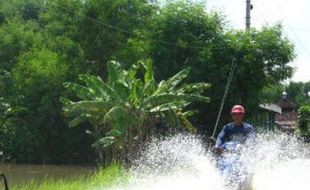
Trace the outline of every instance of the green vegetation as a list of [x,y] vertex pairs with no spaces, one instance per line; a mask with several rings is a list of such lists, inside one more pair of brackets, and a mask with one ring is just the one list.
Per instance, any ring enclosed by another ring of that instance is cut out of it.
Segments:
[[[203,133],[211,133],[220,103],[225,87],[230,65],[233,58],[236,58],[237,68],[232,83],[231,89],[224,109],[224,113],[228,113],[231,106],[237,103],[243,104],[247,108],[249,117],[256,114],[261,97],[260,93],[266,85],[278,83],[292,76],[292,68],[287,64],[295,58],[294,46],[284,36],[281,25],[277,25],[269,27],[264,27],[259,30],[253,28],[249,31],[227,29],[223,15],[216,12],[210,12],[206,13],[203,4],[196,4],[189,1],[179,1],[176,3],[168,3],[168,5],[160,10],[160,14],[154,18],[152,34],[158,41],[151,42],[150,51],[154,64],[156,79],[160,80],[172,76],[176,70],[180,70],[186,67],[191,67],[188,82],[207,82],[212,85],[207,95],[211,98],[211,103],[206,106],[195,103],[195,109],[199,108],[200,112],[196,116],[192,117],[192,121],[198,125],[202,124],[208,127],[203,129]],[[221,124],[226,123],[230,118],[229,114],[224,114]],[[176,43],[174,48],[160,41],[172,41]]]
[[300,107],[299,112],[300,116],[299,121],[299,131],[300,135],[310,140],[310,105],[303,105],[305,106]]
[[[263,99],[262,94],[266,87],[276,85],[281,81],[292,77],[293,68],[288,65],[295,57],[294,46],[284,35],[281,25],[270,26],[248,31],[236,30],[227,27],[224,15],[217,12],[206,12],[203,4],[186,0],[172,1],[163,6],[151,0],[0,0],[0,149],[4,154],[4,160],[17,162],[65,164],[70,163],[94,163],[96,159],[111,158],[122,158],[136,146],[136,137],[147,140],[150,135],[154,135],[155,125],[166,125],[161,129],[165,132],[173,126],[180,130],[194,126],[196,131],[207,134],[212,131],[232,59],[236,59],[237,67],[224,112],[223,123],[229,120],[229,108],[236,103],[244,104],[249,111],[248,116],[253,116],[257,111],[259,102]],[[72,102],[66,105],[59,101],[62,96],[67,98]],[[74,87],[85,88],[86,94],[77,93]],[[207,93],[200,91],[206,87],[206,83],[212,85]],[[206,105],[206,100],[206,94],[212,101]],[[116,94],[112,97],[107,86]],[[97,100],[98,104],[92,104],[88,102]],[[69,123],[78,127],[68,128]],[[197,114],[192,114],[192,110],[198,110]],[[105,97],[111,101],[108,106]],[[111,59],[119,62],[111,64]],[[150,60],[143,63],[139,60]],[[92,134],[86,136],[85,131]],[[93,91],[90,95],[87,91]]]
[[[113,61],[108,64],[107,82],[98,77],[87,75],[80,75],[80,79],[87,85],[85,86],[73,83],[66,83],[65,86],[76,94],[82,101],[74,102],[62,97],[62,101],[65,105],[64,112],[75,118],[68,124],[71,126],[76,126],[86,121],[91,123],[92,129],[87,132],[95,138],[95,143],[93,144],[100,156],[100,160],[106,163],[116,160],[122,160],[135,152],[135,148],[139,143],[147,141],[152,136],[151,132],[155,134],[154,130],[159,118],[166,124],[172,128],[184,127],[193,132],[195,129],[188,120],[187,117],[193,114],[196,110],[184,109],[193,102],[209,102],[209,98],[201,95],[210,86],[206,83],[200,83],[186,84],[182,83],[189,73],[189,69],[185,69],[168,79],[157,83],[154,78],[152,63],[149,61],[145,63],[141,61],[134,65],[128,70],[124,70],[118,62]],[[111,155],[104,154],[103,150],[110,148]]]
[[309,95],[310,89],[310,81],[308,82],[291,82],[287,85],[286,85],[279,83],[270,85],[266,85],[262,92],[261,97],[263,101],[271,102],[275,102],[278,101],[280,97],[284,90],[286,91],[289,99],[293,100],[300,106],[310,104],[310,93]]
[[19,189],[28,190],[84,190],[89,190],[99,188],[103,188],[110,187],[114,185],[118,185],[126,183],[128,181],[128,177],[124,168],[118,164],[113,164],[106,168],[99,169],[95,174],[88,176],[81,176],[77,179],[73,178],[74,179],[62,179],[56,180],[48,178],[41,183],[31,182],[22,186],[23,187],[17,186],[13,186],[11,190],[21,190]]

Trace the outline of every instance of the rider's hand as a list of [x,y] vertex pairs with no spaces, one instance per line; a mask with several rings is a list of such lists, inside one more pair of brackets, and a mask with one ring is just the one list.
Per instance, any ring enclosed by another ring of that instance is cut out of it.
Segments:
[[217,153],[221,153],[225,150],[223,149],[225,148],[216,146],[212,148],[212,151]]
[[245,148],[245,146],[241,144],[238,144],[236,147],[236,152],[243,152]]

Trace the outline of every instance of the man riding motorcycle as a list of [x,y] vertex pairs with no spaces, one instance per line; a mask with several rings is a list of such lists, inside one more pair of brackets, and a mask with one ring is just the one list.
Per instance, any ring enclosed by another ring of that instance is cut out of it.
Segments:
[[243,151],[243,146],[246,142],[250,141],[255,142],[255,134],[253,126],[243,121],[245,114],[245,110],[243,106],[239,105],[234,105],[231,111],[233,122],[230,123],[224,126],[217,138],[215,148],[214,146],[213,151],[218,152],[220,156],[217,162],[217,166],[226,180],[226,185],[231,186],[236,186],[238,190],[249,189],[251,178],[246,168],[246,160],[241,158]]
[[215,146],[213,150],[220,153],[224,151],[224,147],[223,146],[226,142],[230,142],[232,141],[237,142],[241,144],[243,144],[247,141],[254,141],[255,139],[255,132],[253,126],[243,121],[244,119],[245,114],[245,110],[243,106],[239,105],[234,105],[231,111],[231,117],[232,115],[233,122],[230,123],[224,126],[217,138]]

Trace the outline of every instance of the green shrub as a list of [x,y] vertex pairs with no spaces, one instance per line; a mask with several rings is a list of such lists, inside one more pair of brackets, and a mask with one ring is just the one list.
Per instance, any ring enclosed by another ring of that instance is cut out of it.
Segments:
[[128,176],[127,176],[124,168],[119,164],[113,164],[108,167],[99,169],[93,175],[87,176],[81,176],[75,179],[62,179],[58,180],[51,178],[47,178],[42,182],[40,183],[33,181],[21,186],[13,186],[11,190],[21,190],[19,189],[28,190],[85,190],[99,188],[103,189],[110,186],[122,184],[128,182]]
[[301,136],[308,138],[310,137],[310,105],[306,105],[301,107],[300,106],[299,113],[299,130],[298,130]]

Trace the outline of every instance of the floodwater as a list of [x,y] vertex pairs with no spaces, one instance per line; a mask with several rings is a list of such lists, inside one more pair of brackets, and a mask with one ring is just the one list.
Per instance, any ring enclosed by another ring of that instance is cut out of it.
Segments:
[[[128,184],[120,184],[110,188],[110,190],[209,190],[306,190],[310,189],[310,153],[309,146],[300,141],[295,137],[282,134],[258,134],[257,142],[253,144],[249,144],[245,146],[239,159],[243,163],[242,167],[238,167],[239,180],[236,180],[236,174],[222,173],[216,165],[217,161],[217,157],[206,151],[206,145],[198,138],[188,135],[179,135],[163,140],[155,140],[144,148],[140,157],[136,161],[130,172],[132,176]],[[243,183],[239,183],[241,179]],[[102,188],[97,189],[102,190]]]
[[9,185],[20,185],[26,183],[30,181],[34,181],[39,183],[44,180],[44,178],[48,177],[56,179],[72,178],[76,178],[82,175],[88,175],[94,172],[94,168],[90,167],[78,166],[64,166],[42,165],[20,165],[4,164],[0,164],[0,173],[2,173],[6,175]]
[[[203,143],[199,137],[188,135],[177,135],[172,137],[163,139],[155,139],[144,147],[128,172],[130,177],[126,184],[117,184],[113,187],[107,188],[98,187],[96,190],[185,190],[240,190],[240,183],[236,183],[235,175],[223,175],[217,166],[217,157],[206,150],[207,145]],[[243,163],[238,172],[242,176],[241,180],[247,181],[249,187],[241,190],[308,190],[310,186],[310,152],[309,145],[302,142],[293,136],[271,133],[258,135],[257,142],[253,145],[249,144],[245,146],[239,159]],[[39,183],[46,177],[51,177],[57,179],[69,178],[73,179],[79,176],[91,174],[95,171],[95,168],[88,167],[70,166],[15,165],[0,165],[0,172],[6,174],[10,185],[21,185],[28,181],[34,180]]]

